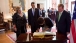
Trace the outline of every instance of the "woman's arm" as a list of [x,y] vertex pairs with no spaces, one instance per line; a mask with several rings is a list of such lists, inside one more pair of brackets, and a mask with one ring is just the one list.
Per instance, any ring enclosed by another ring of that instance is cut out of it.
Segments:
[[17,31],[16,26],[17,19],[16,14],[18,13],[15,13],[12,17],[13,26],[13,30],[16,31]]

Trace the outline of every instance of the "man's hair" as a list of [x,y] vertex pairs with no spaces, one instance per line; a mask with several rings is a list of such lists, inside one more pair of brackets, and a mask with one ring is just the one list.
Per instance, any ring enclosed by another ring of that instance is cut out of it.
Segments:
[[36,3],[32,2],[31,1],[31,5]]
[[64,5],[63,4],[59,4],[58,7],[60,7],[64,8]]
[[39,17],[37,21],[39,23],[37,24],[41,24],[45,21],[43,17]]

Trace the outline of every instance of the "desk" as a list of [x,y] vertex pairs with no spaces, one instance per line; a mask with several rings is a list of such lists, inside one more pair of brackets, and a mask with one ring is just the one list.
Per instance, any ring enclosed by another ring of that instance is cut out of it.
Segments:
[[[18,43],[64,43],[66,40],[67,39],[66,36],[65,36],[62,34],[56,33],[56,36],[51,36],[48,38],[43,37],[45,38],[35,38],[34,39],[33,34],[30,33],[29,36],[29,41],[26,41],[27,37],[27,34],[22,34],[18,37],[17,42]],[[32,40],[31,38],[32,36]],[[55,38],[55,39],[54,40],[54,38]]]

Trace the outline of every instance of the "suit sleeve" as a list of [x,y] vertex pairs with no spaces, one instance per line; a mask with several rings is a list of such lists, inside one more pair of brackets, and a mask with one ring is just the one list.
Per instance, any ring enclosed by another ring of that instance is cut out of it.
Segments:
[[70,13],[65,14],[67,15],[66,19],[67,23],[67,32],[70,32],[71,20],[71,18]]
[[56,23],[57,23],[58,13],[58,11],[56,11],[55,22]]
[[38,15],[37,20],[40,16],[40,12],[38,8],[37,11],[37,15],[38,13],[37,17]]
[[46,11],[49,13],[49,10]]

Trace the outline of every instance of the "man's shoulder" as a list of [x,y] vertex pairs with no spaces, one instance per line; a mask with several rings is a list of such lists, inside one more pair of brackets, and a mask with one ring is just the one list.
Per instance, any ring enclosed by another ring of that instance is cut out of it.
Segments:
[[64,10],[63,13],[68,13],[68,12]]
[[65,13],[65,15],[71,14],[69,13],[68,12],[64,10],[63,13]]
[[63,11],[63,15],[67,17],[70,16],[70,13],[66,12],[68,11]]
[[29,12],[32,8],[29,8],[31,9],[28,9]]

